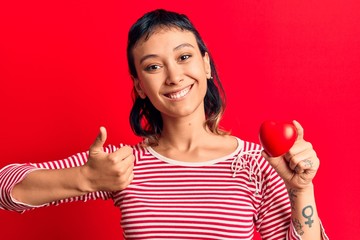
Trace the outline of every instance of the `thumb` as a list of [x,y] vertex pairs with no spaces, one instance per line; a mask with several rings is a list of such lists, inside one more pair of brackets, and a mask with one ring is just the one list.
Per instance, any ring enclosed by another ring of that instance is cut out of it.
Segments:
[[293,119],[293,123],[297,131],[297,135],[298,135],[296,140],[302,140],[304,137],[304,130],[300,123],[298,121],[294,120]]
[[90,148],[90,151],[94,152],[95,151],[101,151],[105,142],[106,142],[107,136],[107,132],[105,127],[100,127],[98,135],[93,143]]

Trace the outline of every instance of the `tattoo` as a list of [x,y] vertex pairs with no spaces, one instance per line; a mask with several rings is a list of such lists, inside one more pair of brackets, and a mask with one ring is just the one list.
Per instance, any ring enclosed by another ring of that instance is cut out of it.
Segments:
[[313,217],[313,207],[311,205],[307,205],[309,206],[304,207],[302,211],[302,213],[303,217],[307,219],[308,220],[304,223],[307,225],[311,228],[314,221],[314,220],[311,219],[312,215]]
[[303,235],[304,233],[303,229],[302,229],[303,227],[299,220],[294,218],[293,221],[294,227],[296,231],[299,235]]
[[295,198],[297,198],[296,192],[298,191],[294,189],[289,189],[288,192],[291,206],[292,210],[295,210]]
[[310,167],[310,169],[313,165],[312,161],[308,160],[304,160],[304,163],[305,167]]

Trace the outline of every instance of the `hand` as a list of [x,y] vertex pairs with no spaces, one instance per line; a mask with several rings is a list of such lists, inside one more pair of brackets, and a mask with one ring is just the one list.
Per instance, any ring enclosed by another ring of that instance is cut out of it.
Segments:
[[308,187],[312,187],[312,181],[315,176],[317,171],[319,167],[319,160],[311,144],[304,140],[304,130],[298,122],[294,121],[293,122],[297,130],[298,136],[294,144],[288,152],[282,156],[273,158],[268,156],[264,150],[262,153],[263,157],[266,159],[283,179],[288,189],[290,188],[294,189],[304,189]]
[[105,128],[101,126],[100,132],[96,139],[90,148],[88,162],[83,166],[82,171],[86,183],[84,188],[89,192],[100,191],[117,191],[125,189],[130,184],[133,179],[133,172],[134,160],[133,149],[127,146],[125,146],[112,153],[107,153],[102,149],[107,137],[107,133]]

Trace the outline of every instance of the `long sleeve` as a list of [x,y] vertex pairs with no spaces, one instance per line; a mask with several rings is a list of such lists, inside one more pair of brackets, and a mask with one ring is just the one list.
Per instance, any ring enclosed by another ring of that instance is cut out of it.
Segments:
[[36,167],[30,164],[13,164],[4,167],[0,171],[0,209],[9,210],[20,212],[25,212],[23,211],[36,207],[34,206],[27,205],[17,202],[11,195],[12,190],[16,184],[20,182],[25,178],[27,174],[37,169]]
[[[65,159],[54,161],[39,163],[16,164],[12,164],[4,167],[0,170],[0,209],[15,211],[21,213],[27,210],[30,210],[35,208],[59,204],[76,201],[83,201],[85,202],[89,200],[102,199],[106,200],[112,197],[112,193],[106,192],[93,192],[82,196],[65,199],[38,206],[34,206],[26,204],[19,202],[11,196],[11,192],[15,185],[23,180],[30,172],[35,171],[41,169],[61,169],[80,166],[85,164],[88,159],[88,152],[82,152],[71,156]],[[116,150],[116,146],[109,146],[104,149],[107,152],[112,152]]]

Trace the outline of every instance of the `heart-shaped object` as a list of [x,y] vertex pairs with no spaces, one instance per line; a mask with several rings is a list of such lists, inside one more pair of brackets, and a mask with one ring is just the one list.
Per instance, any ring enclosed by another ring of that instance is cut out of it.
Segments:
[[267,154],[272,157],[277,157],[282,155],[289,151],[289,150],[293,145],[297,137],[297,132],[296,128],[293,123],[289,122],[266,121],[262,123],[260,128],[259,135],[260,142],[264,149]]

